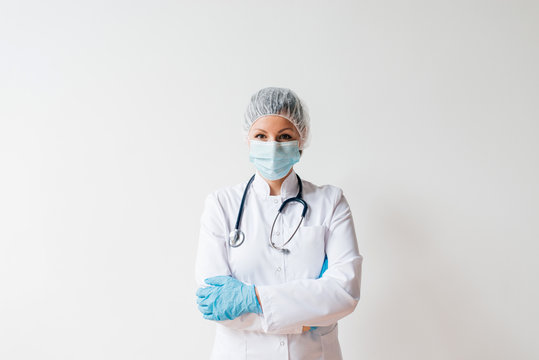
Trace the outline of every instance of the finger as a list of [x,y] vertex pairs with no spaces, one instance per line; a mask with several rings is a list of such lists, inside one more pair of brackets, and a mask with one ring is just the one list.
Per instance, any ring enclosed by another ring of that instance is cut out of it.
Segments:
[[199,297],[207,297],[211,292],[215,290],[215,288],[211,286],[207,286],[209,287],[202,287],[197,290],[196,295]]
[[214,314],[209,314],[207,315],[203,315],[203,318],[209,320],[219,321],[220,319]]
[[212,312],[211,307],[206,305],[199,305],[198,308],[200,312],[204,315],[210,315]]
[[230,281],[231,277],[229,276],[214,276],[216,277],[212,277],[205,279],[206,284],[211,285],[217,286],[221,286],[225,284],[226,282]]
[[208,305],[213,303],[214,299],[210,299],[209,297],[202,298],[204,297],[200,297],[198,298],[197,299],[197,304],[200,305]]

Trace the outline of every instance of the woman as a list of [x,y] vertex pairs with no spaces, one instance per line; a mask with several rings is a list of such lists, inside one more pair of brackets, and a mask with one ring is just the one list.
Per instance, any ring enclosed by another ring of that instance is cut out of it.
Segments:
[[[196,263],[196,277],[200,287],[197,292],[197,304],[204,317],[218,323],[212,359],[342,359],[337,335],[337,321],[353,311],[359,300],[362,257],[359,252],[351,212],[341,189],[331,185],[317,186],[300,178],[292,167],[298,162],[309,136],[309,119],[305,107],[293,91],[282,88],[264,88],[253,95],[245,115],[244,129],[249,143],[249,157],[257,169],[250,181],[215,191],[207,197],[202,217],[199,245]],[[296,197],[301,198],[288,201],[280,213],[279,209],[285,200]]]

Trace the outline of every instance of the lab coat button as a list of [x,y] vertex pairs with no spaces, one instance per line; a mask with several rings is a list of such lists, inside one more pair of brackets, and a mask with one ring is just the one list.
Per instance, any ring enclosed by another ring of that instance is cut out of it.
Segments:
[[278,199],[274,199],[274,203],[277,204],[279,202]]
[[281,346],[284,346],[285,344],[284,340],[283,342],[282,340],[280,343]]
[[281,267],[277,267],[276,271],[279,272],[281,271]]
[[274,234],[277,236],[281,235],[280,234],[280,232],[278,231]]

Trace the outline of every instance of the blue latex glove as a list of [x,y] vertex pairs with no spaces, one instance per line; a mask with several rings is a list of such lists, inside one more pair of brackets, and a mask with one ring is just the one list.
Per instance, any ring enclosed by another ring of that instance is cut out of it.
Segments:
[[214,320],[231,320],[245,313],[261,313],[262,311],[257,299],[254,285],[248,285],[230,276],[216,276],[204,280],[210,287],[202,287],[197,290],[196,294],[198,298],[197,301],[198,307],[205,319]]
[[[322,267],[321,271],[319,275],[319,278],[321,278],[326,270],[327,270],[328,266],[328,261],[327,256],[326,254]],[[317,328],[318,327],[311,326],[309,331],[311,331]]]
[[326,270],[327,270],[328,266],[328,261],[327,256],[326,254],[319,277],[320,279]]

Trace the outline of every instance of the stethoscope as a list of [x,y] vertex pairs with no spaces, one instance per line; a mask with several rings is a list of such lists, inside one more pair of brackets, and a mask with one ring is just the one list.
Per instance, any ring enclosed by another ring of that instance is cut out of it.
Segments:
[[[298,230],[302,223],[308,209],[308,204],[302,199],[302,182],[298,174],[296,174],[298,180],[299,190],[297,195],[284,201],[279,208],[272,225],[269,239],[269,243],[271,247],[284,253],[289,253],[289,250],[284,248],[291,240]],[[288,240],[280,246],[275,245],[272,239],[274,227],[277,219],[287,205],[292,202],[298,202],[303,206],[303,210],[301,214],[301,218],[296,228]],[[246,196],[249,188],[255,177],[255,175],[253,175],[247,184],[243,194],[237,219],[234,230],[229,233],[229,245],[232,247],[238,247],[243,244],[245,237],[244,233],[240,229],[240,225],[243,214]]]

